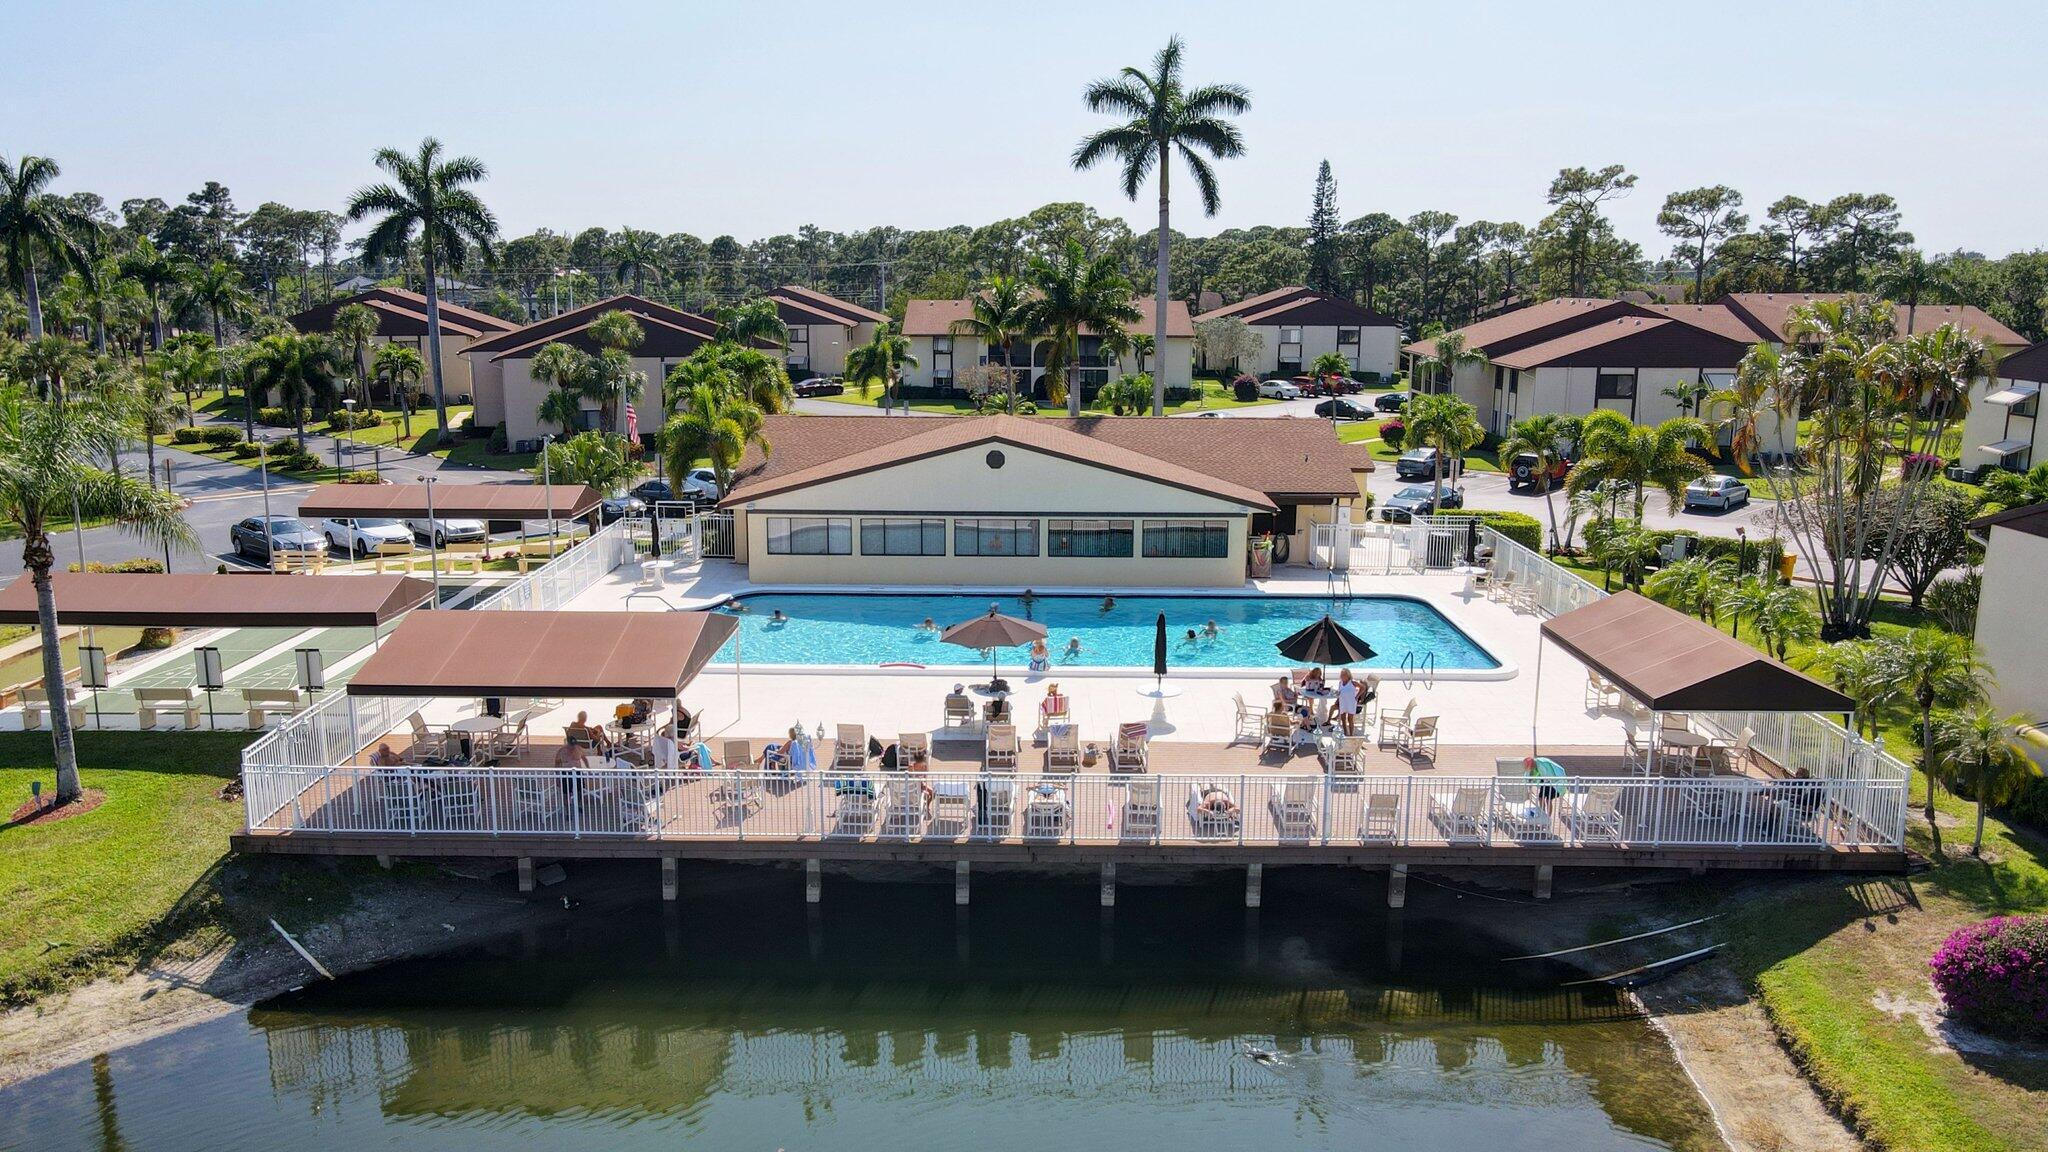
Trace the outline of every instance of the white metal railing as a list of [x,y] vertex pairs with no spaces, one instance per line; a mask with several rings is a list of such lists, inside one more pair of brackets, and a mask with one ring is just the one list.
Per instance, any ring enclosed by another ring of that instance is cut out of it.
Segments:
[[338,692],[317,705],[295,715],[277,729],[245,748],[242,757],[246,817],[250,827],[259,826],[329,769],[321,766],[339,764],[357,757],[374,742],[404,725],[406,717],[429,704],[429,700],[403,697],[351,697]]
[[[1081,774],[1024,778],[988,773],[709,774],[641,769],[467,768],[434,769],[304,768],[250,766],[251,830],[299,835],[345,834],[821,842],[1252,845],[1266,847],[1345,845],[1610,848],[1618,850],[1677,847],[1846,849],[1880,842],[1863,819],[1844,807],[1837,781],[1812,779],[1570,777],[1549,790],[1522,776],[1138,775]],[[1902,808],[1905,784],[1867,781],[1860,786]],[[1199,803],[1209,789],[1220,789],[1234,809],[1208,810]]]
[[1747,730],[1751,755],[1771,762],[1788,774],[1826,784],[1828,802],[1850,826],[1844,837],[1855,844],[1902,845],[1907,816],[1906,789],[1912,776],[1908,766],[1884,750],[1881,742],[1868,741],[1818,713],[1692,713],[1692,722],[1727,744],[1736,744]]
[[1426,538],[1417,525],[1369,521],[1361,523],[1317,523],[1311,526],[1308,565],[1333,571],[1383,572],[1422,571],[1426,566],[1426,553],[1421,543]]
[[1608,595],[1596,586],[1559,566],[1540,554],[1517,543],[1495,529],[1482,527],[1481,541],[1491,549],[1489,580],[1495,585],[1529,589],[1536,607],[1546,614],[1555,616],[1592,603]]
[[635,555],[635,545],[630,533],[630,522],[622,519],[605,527],[533,571],[477,602],[469,610],[559,610]]

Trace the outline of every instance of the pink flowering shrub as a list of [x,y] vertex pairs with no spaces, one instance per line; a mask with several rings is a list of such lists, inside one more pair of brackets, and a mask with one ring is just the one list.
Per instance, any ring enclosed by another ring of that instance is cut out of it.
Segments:
[[2017,1038],[2048,1037],[2048,917],[1998,917],[1956,930],[1941,944],[1930,961],[1933,982],[1951,1013],[1991,1034]]

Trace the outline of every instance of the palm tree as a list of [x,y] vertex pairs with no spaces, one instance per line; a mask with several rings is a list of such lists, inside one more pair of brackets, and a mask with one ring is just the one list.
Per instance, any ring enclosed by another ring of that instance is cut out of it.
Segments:
[[1981,857],[1987,804],[2007,799],[2035,773],[2018,733],[2027,720],[2022,716],[2001,716],[1986,704],[1968,710],[1947,713],[1937,725],[1933,735],[1941,753],[1938,761],[1953,789],[1958,783],[1972,794],[1975,810],[1975,830],[1970,854]]
[[303,453],[306,448],[306,410],[317,399],[327,399],[330,409],[335,376],[341,369],[339,358],[331,344],[324,337],[284,332],[267,336],[257,342],[252,362],[253,376],[265,393],[275,390],[281,404],[292,413],[299,450]]
[[1690,444],[1712,441],[1712,431],[1700,420],[1684,417],[1669,419],[1653,427],[1639,426],[1614,411],[1602,409],[1588,415],[1582,424],[1582,458],[1567,482],[1567,489],[1575,494],[1601,482],[1612,480],[1625,483],[1633,491],[1635,520],[1642,519],[1649,487],[1665,492],[1674,511],[1683,498],[1685,487],[1711,469],[1707,462],[1692,452]]
[[368,388],[370,347],[380,325],[378,315],[364,304],[351,304],[340,309],[334,315],[331,332],[335,344],[348,356],[352,364],[355,388],[367,411],[370,401]]
[[614,493],[640,474],[640,466],[628,456],[625,440],[600,432],[584,432],[546,446],[546,466],[532,469],[536,477],[551,476],[554,481],[587,485],[605,496]]
[[[190,542],[196,539],[183,520],[178,499],[130,476],[113,475],[93,465],[113,417],[90,398],[63,405],[35,399],[20,388],[0,389],[0,521],[11,525],[23,540],[23,561],[36,593],[44,688],[52,702],[62,702],[65,691],[57,607],[50,575],[56,562],[48,525],[73,515],[116,520],[145,540],[165,546]],[[56,773],[56,801],[63,805],[82,795],[69,710],[59,705],[50,710]]]
[[[226,261],[216,261],[195,269],[185,284],[185,297],[189,303],[205,308],[210,315],[215,347],[225,349],[227,324],[239,321],[255,309],[255,298],[243,288],[241,273]],[[249,439],[255,439],[254,420],[257,403],[253,396],[245,395],[244,432]],[[226,364],[223,359],[221,381],[224,396],[227,391]]]
[[721,493],[731,492],[731,479],[749,443],[760,445],[764,456],[773,449],[764,434],[764,420],[760,411],[743,398],[725,395],[706,384],[694,387],[664,425],[659,439],[664,474],[673,489],[681,491],[684,478],[700,459],[708,458]]
[[424,362],[418,351],[407,346],[388,342],[377,347],[374,359],[374,368],[377,379],[386,383],[394,400],[399,406],[403,423],[403,434],[407,440],[411,440],[410,418],[413,407],[413,392],[424,375]]
[[610,238],[607,255],[614,265],[614,277],[623,283],[630,275],[634,295],[643,295],[647,279],[652,278],[658,283],[663,275],[662,261],[665,254],[661,239],[656,233],[626,227]]
[[450,431],[443,377],[438,291],[439,268],[460,271],[473,245],[487,262],[492,259],[497,224],[489,209],[468,186],[486,178],[485,165],[470,156],[443,159],[441,142],[428,136],[412,156],[387,147],[376,152],[375,163],[396,183],[379,183],[359,190],[351,197],[346,215],[351,223],[374,215],[381,217],[364,241],[364,259],[404,258],[415,231],[420,235],[419,255],[424,273],[428,326],[427,356],[441,442],[449,439]]
[[1791,642],[1809,640],[1818,635],[1819,623],[1807,593],[1790,585],[1750,577],[1727,595],[1727,605],[1738,624],[1746,617],[1758,638],[1772,655],[1781,661],[1786,660]]
[[[1048,399],[1059,402],[1050,392],[1056,386],[1061,389],[1071,416],[1079,416],[1081,405],[1079,342],[1084,331],[1105,332],[1142,321],[1143,316],[1131,299],[1131,286],[1113,256],[1089,257],[1079,240],[1070,240],[1055,260],[1034,255],[1027,265],[1026,278],[1037,292],[1028,307],[1026,329],[1051,336],[1052,351],[1047,363]],[[1154,414],[1164,410],[1160,383],[1154,382]]]
[[590,381],[590,393],[600,404],[601,419],[606,432],[617,431],[623,423],[623,405],[644,392],[645,376],[633,369],[631,354],[645,339],[644,329],[630,313],[614,310],[599,316],[589,327],[589,336],[600,348],[596,361],[597,371]]
[[[994,349],[1001,349],[1001,363],[1007,369],[1011,363],[1013,346],[1017,337],[1030,335],[1028,328],[1031,304],[1029,291],[1023,280],[999,273],[991,277],[988,287],[972,297],[970,315],[950,324],[950,335],[978,339],[991,354],[989,358],[992,363]],[[1010,383],[1008,395],[1015,396],[1015,373],[1006,372]],[[1006,402],[1005,410],[1012,410],[1015,405],[1013,400]]]
[[576,432],[582,421],[581,398],[591,393],[598,367],[593,357],[568,344],[552,343],[537,350],[529,370],[533,379],[549,388],[538,408],[537,419],[555,424],[566,434]]
[[1875,640],[1840,641],[1819,649],[1816,662],[1820,670],[1827,672],[1836,687],[1856,703],[1857,731],[1874,737],[1880,728],[1885,714],[1904,698],[1903,687],[1895,677],[1889,653],[1883,644]]
[[1147,373],[1136,373],[1126,376],[1120,376],[1106,383],[1096,397],[1097,406],[1116,415],[1136,415],[1142,413],[1149,402],[1152,381]]
[[1642,574],[1656,557],[1659,545],[1658,538],[1635,521],[1604,519],[1589,527],[1587,533],[1590,556],[1603,568],[1603,591],[1611,588],[1611,576],[1617,572],[1623,577],[1625,589],[1639,585]]
[[1945,284],[1943,265],[1929,263],[1918,249],[1907,248],[1893,262],[1879,270],[1876,288],[1888,299],[1904,304],[1907,309],[1906,333],[1914,334],[1918,303]]
[[1426,375],[1429,383],[1424,392],[1439,392],[1449,388],[1458,368],[1468,365],[1486,366],[1488,360],[1484,350],[1469,347],[1463,334],[1455,332],[1441,332],[1433,339],[1431,355],[1415,362],[1415,371],[1418,376]]
[[132,399],[134,425],[144,444],[150,484],[154,485],[156,437],[170,434],[176,427],[182,412],[175,395],[176,388],[162,357],[145,363]]
[[767,342],[786,349],[788,340],[788,327],[781,319],[774,300],[760,298],[746,303],[719,310],[716,317],[717,325],[715,332],[717,339],[750,348],[757,342]]
[[1576,439],[1578,433],[1570,418],[1554,413],[1544,413],[1525,418],[1515,423],[1498,448],[1499,459],[1510,463],[1519,455],[1527,454],[1534,457],[1533,482],[1545,499],[1551,534],[1551,548],[1554,553],[1562,549],[1550,476],[1564,455],[1566,443]]
[[[1120,163],[1123,194],[1135,202],[1146,178],[1156,170],[1158,177],[1158,220],[1155,263],[1155,348],[1166,348],[1170,264],[1169,183],[1172,156],[1177,152],[1198,184],[1205,216],[1214,216],[1221,205],[1217,182],[1210,160],[1237,157],[1245,152],[1241,134],[1225,117],[1243,114],[1250,106],[1249,90],[1233,83],[1187,88],[1182,78],[1183,43],[1176,35],[1154,58],[1150,72],[1127,66],[1117,75],[1089,84],[1083,98],[1090,111],[1128,117],[1122,124],[1091,134],[1078,145],[1072,157],[1073,167],[1083,171],[1112,156]],[[1152,407],[1154,416],[1164,415],[1164,373],[1154,381]]]
[[1919,733],[1922,747],[1921,768],[1927,777],[1925,812],[1938,852],[1941,838],[1935,823],[1935,802],[1937,778],[1932,759],[1934,738],[1933,715],[1936,708],[1959,709],[1978,705],[1988,697],[1990,672],[1979,664],[1971,639],[1924,626],[1901,638],[1884,640],[1893,678],[1920,713]]
[[1737,581],[1733,565],[1728,559],[1695,555],[1665,566],[1649,579],[1645,587],[1654,599],[1689,613],[1710,624],[1717,623],[1723,600]]
[[92,222],[47,188],[61,174],[57,163],[45,157],[24,156],[12,167],[0,156],[0,256],[4,256],[6,274],[11,284],[21,285],[27,313],[29,342],[41,340],[44,331],[38,271],[39,257],[46,256],[57,266],[78,266],[86,261],[76,236]]
[[[879,381],[884,387],[884,397],[893,404],[902,368],[918,366],[919,361],[910,351],[910,341],[897,331],[893,323],[883,322],[877,324],[869,343],[849,350],[846,360],[846,372],[859,386],[864,396],[871,395],[874,385]],[[721,480],[721,492],[726,491]]]
[[180,287],[192,273],[192,262],[183,255],[158,249],[148,238],[138,240],[135,247],[120,258],[123,274],[142,288],[149,300],[152,350],[160,353],[164,347],[163,299],[166,291]]
[[1478,423],[1476,410],[1471,404],[1452,394],[1414,395],[1403,413],[1406,443],[1435,448],[1431,509],[1433,515],[1440,505],[1447,458],[1462,464],[1462,453],[1484,441],[1485,429]]
[[222,352],[212,340],[202,334],[193,333],[180,336],[173,340],[160,358],[165,378],[183,393],[185,401],[185,418],[188,427],[196,425],[195,394],[209,382],[224,379],[225,365]]

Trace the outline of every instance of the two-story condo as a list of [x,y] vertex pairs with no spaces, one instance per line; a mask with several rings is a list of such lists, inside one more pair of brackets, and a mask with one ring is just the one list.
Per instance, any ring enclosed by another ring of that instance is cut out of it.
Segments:
[[[988,362],[991,355],[1000,363],[1005,355],[1001,348],[988,349],[978,337],[959,333],[958,324],[972,317],[972,299],[914,299],[907,302],[902,330],[918,363],[906,369],[902,383],[907,389],[927,389],[940,396],[955,391],[959,368]],[[1134,353],[1112,358],[1103,354],[1101,333],[1086,330],[1080,338],[1079,380],[1085,401],[1111,379],[1141,371],[1153,372],[1169,388],[1192,388],[1194,359],[1194,325],[1185,301],[1168,301],[1166,346],[1141,359]],[[1051,341],[1043,335],[1017,338],[1008,354],[1020,391],[1042,401],[1046,396],[1046,367],[1054,352]],[[1149,295],[1132,301],[1141,318],[1125,327],[1129,336],[1155,336],[1155,299]]]
[[877,325],[887,322],[887,315],[841,299],[797,285],[785,285],[766,292],[787,330],[787,366],[792,378],[801,379],[811,376],[835,376],[844,372],[848,350],[870,341]]
[[[1401,349],[1401,329],[1393,319],[1341,298],[1317,293],[1304,286],[1289,286],[1210,310],[1195,318],[1197,324],[1225,317],[1237,317],[1263,338],[1263,345],[1252,361],[1236,365],[1237,370],[1264,377],[1299,375],[1320,356],[1333,352],[1343,356],[1354,372],[1389,378],[1396,372]],[[1228,365],[1203,365],[1220,370]]]

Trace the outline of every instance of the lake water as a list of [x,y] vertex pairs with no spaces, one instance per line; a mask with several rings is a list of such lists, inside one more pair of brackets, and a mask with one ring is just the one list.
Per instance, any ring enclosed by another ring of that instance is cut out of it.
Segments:
[[[1052,667],[1152,668],[1158,616],[1167,619],[1169,667],[1272,669],[1284,664],[1274,645],[1327,613],[1372,645],[1378,655],[1360,668],[1400,668],[1408,655],[1434,654],[1438,670],[1498,668],[1498,661],[1429,603],[1402,596],[1308,597],[1258,596],[1117,596],[1113,609],[1103,611],[1103,598],[1040,594],[1027,604],[1018,598],[981,595],[798,594],[762,593],[742,597],[741,634],[718,652],[717,661],[731,663],[736,648],[744,662],[764,664],[987,666],[987,657],[941,641],[935,632],[918,629],[928,617],[940,628],[985,614],[993,603],[1002,613],[1045,624]],[[1029,653],[1025,646],[1002,651],[1001,662],[1021,671]],[[1066,654],[1069,640],[1081,641],[1079,655]],[[1217,636],[1204,634],[1213,621]],[[774,621],[778,609],[788,620]]]
[[[950,884],[865,884],[828,876],[825,903],[808,915],[792,872],[686,867],[684,900],[601,914],[481,950],[385,967],[0,1091],[0,1149],[512,1149],[1209,1149],[1717,1149],[1706,1112],[1662,1040],[1609,991],[1558,990],[1560,974],[1498,964],[1504,946],[1432,917],[1430,889],[1400,914],[1373,907],[1355,871],[1269,871],[1265,910],[1243,910],[1238,876],[1175,887],[1123,886],[1112,918],[1099,914],[1093,884],[978,874],[971,910],[954,909]],[[1246,1043],[1284,1052],[1280,1064],[1247,1058]]]

